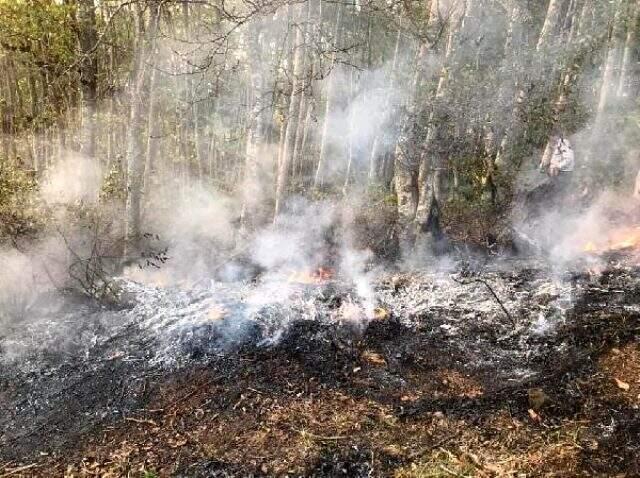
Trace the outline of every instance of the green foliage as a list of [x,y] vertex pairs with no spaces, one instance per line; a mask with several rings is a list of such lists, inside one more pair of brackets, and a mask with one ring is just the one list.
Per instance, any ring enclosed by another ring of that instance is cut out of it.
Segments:
[[[9,104],[13,124],[18,132],[34,127],[38,128],[53,123],[57,113],[63,110],[63,98],[76,55],[76,30],[74,26],[73,3],[50,0],[29,1],[25,0],[0,0],[0,52],[4,52],[4,58],[12,73],[7,77],[14,82],[14,93],[16,97]],[[33,97],[34,91],[39,96],[46,96],[49,98]]]
[[110,169],[105,177],[100,193],[100,198],[103,200],[117,200],[124,201],[126,197],[126,186],[124,178],[124,174],[123,165],[121,160],[117,160],[112,164]]
[[73,2],[59,2],[51,0],[28,1],[24,0],[0,0],[0,40],[6,49],[15,52],[22,52],[26,61],[40,67],[51,67],[57,65],[69,65],[74,59],[76,40],[73,15],[74,7]]
[[36,180],[31,173],[13,166],[4,161],[0,165],[0,241],[20,235],[33,234],[42,227],[44,220],[42,213],[38,211],[37,191],[38,185]]

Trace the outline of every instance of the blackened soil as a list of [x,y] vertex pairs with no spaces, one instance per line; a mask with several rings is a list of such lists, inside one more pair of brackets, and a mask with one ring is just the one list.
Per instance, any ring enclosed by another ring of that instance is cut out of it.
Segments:
[[[537,353],[531,357],[472,363],[467,348],[482,333],[497,350],[512,339],[469,325],[453,346],[438,326],[438,316],[422,316],[415,327],[408,327],[394,316],[371,322],[363,331],[346,325],[296,321],[275,346],[245,344],[225,354],[200,358],[176,371],[148,364],[143,351],[154,344],[141,343],[140,354],[124,361],[109,358],[110,349],[98,350],[88,360],[48,370],[47,375],[0,372],[0,476],[145,476],[217,477],[240,476],[395,476],[400,477],[445,476],[629,476],[640,476],[640,308],[640,286],[627,274],[611,272],[587,287],[554,335],[529,338]],[[504,367],[513,367],[513,380],[504,379]],[[524,368],[536,371],[529,376],[515,372]],[[135,340],[135,330],[131,330],[126,340]]]

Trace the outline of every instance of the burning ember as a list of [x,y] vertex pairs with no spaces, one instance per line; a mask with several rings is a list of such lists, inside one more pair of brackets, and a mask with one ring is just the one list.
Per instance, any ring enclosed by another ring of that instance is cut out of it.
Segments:
[[583,248],[584,253],[597,254],[613,251],[619,251],[629,249],[640,249],[640,226],[633,226],[631,227],[625,227],[614,230],[609,233],[606,239],[598,241],[589,241]]
[[333,269],[329,268],[320,267],[315,270],[311,271],[297,271],[291,274],[288,279],[289,282],[304,284],[309,284],[314,285],[321,284],[333,278],[335,273]]

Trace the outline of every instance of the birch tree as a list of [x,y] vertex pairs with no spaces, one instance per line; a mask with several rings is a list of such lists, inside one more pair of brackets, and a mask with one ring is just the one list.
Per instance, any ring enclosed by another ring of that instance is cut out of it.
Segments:
[[640,20],[640,0],[632,1],[629,10],[629,23],[627,27],[627,33],[624,48],[617,91],[617,96],[621,98],[627,98],[631,91],[631,79],[633,71],[633,56],[638,46],[638,41],[637,27]]
[[242,228],[246,228],[253,217],[260,196],[259,177],[260,146],[264,136],[265,126],[265,81],[263,69],[261,45],[263,30],[263,19],[256,19],[251,26],[247,28],[244,34],[244,40],[247,50],[247,64],[249,79],[249,102],[251,106],[248,114],[247,123],[244,172],[242,209],[240,218]]
[[[295,26],[296,30],[291,81],[291,90],[284,141],[282,157],[278,165],[275,200],[275,206],[274,217],[277,217],[280,212],[285,197],[289,179],[289,172],[294,156],[296,133],[298,126],[300,107],[302,92],[301,84],[303,83],[302,72],[302,67],[305,35],[303,26],[299,24]],[[297,19],[302,19],[301,6],[298,9]]]
[[[533,71],[537,71],[537,78],[530,75],[522,77],[516,76],[516,93],[513,103],[511,121],[501,140],[494,165],[508,175],[518,165],[512,164],[515,158],[506,156],[513,153],[513,146],[522,128],[525,117],[524,113],[529,99],[529,90],[533,82],[542,74],[544,69],[537,65],[533,65]],[[544,21],[536,43],[535,55],[544,62],[554,42],[554,35],[561,21],[561,8],[562,0],[549,0]],[[517,0],[513,0],[511,12],[511,22],[515,25],[528,21],[530,17],[526,10],[517,5]]]
[[149,25],[147,29],[145,38],[141,41],[138,54],[140,57],[137,63],[138,71],[136,72],[134,88],[131,99],[129,125],[127,141],[127,166],[125,228],[125,243],[124,256],[125,260],[129,260],[139,252],[141,232],[141,209],[145,159],[144,155],[146,142],[144,133],[147,126],[146,105],[149,98],[149,83],[151,75],[151,67],[146,63],[150,53],[154,50],[161,11],[161,1],[152,1],[149,7]]
[[[419,197],[418,184],[419,151],[418,144],[422,129],[420,124],[419,117],[422,110],[418,104],[419,91],[425,73],[424,68],[427,58],[435,44],[439,41],[439,36],[434,36],[430,40],[420,43],[417,50],[414,70],[409,95],[402,118],[394,154],[394,184],[397,202],[398,217],[401,239],[405,246],[409,246],[413,240],[413,222],[416,216],[416,212]],[[427,23],[427,31],[431,31],[437,24],[440,17],[439,4],[438,0],[433,0],[430,5],[429,15]]]
[[323,125],[320,140],[320,152],[314,180],[314,189],[323,186],[327,159],[328,133],[331,112],[334,99],[334,86],[335,76],[332,72],[336,63],[337,55],[337,46],[339,39],[343,6],[339,3],[336,8],[336,18],[333,38],[335,42],[334,50],[331,54],[329,69],[330,74],[328,81],[325,103]]
[[458,5],[453,12],[443,61],[443,66],[440,73],[427,126],[427,132],[421,150],[418,177],[418,199],[415,218],[417,233],[429,232],[433,236],[440,234],[439,225],[440,206],[444,199],[445,188],[447,151],[444,142],[443,132],[447,125],[448,120],[445,102],[449,85],[455,72],[454,60],[460,35],[469,19],[474,12],[474,0],[467,0]]
[[81,97],[81,131],[80,150],[86,156],[93,159],[96,153],[96,125],[97,103],[97,59],[95,52],[97,45],[96,17],[94,0],[78,0],[78,9],[79,41],[81,53],[80,69]]

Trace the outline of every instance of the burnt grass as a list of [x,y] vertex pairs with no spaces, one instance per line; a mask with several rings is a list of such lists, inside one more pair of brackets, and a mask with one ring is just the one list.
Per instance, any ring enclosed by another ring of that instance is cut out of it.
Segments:
[[[461,476],[640,476],[640,308],[640,282],[632,279],[639,271],[610,271],[595,278],[579,273],[572,280],[589,284],[554,335],[527,339],[540,342],[527,366],[539,372],[528,378],[508,382],[496,369],[522,366],[516,362],[470,364],[466,344],[482,336],[488,345],[502,349],[519,338],[501,336],[481,325],[467,327],[453,346],[440,332],[437,313],[424,314],[411,329],[393,316],[371,322],[364,330],[313,321],[295,321],[276,345],[260,347],[250,340],[222,354],[195,354],[190,365],[170,370],[147,360],[146,350],[154,345],[140,339],[139,355],[126,361],[111,359],[112,342],[103,343],[82,360],[64,361],[44,372],[15,373],[4,369],[0,374],[0,476],[170,476],[193,477],[263,476],[387,476],[408,477]],[[133,328],[112,340],[138,340]],[[527,281],[528,270],[513,280]]]

